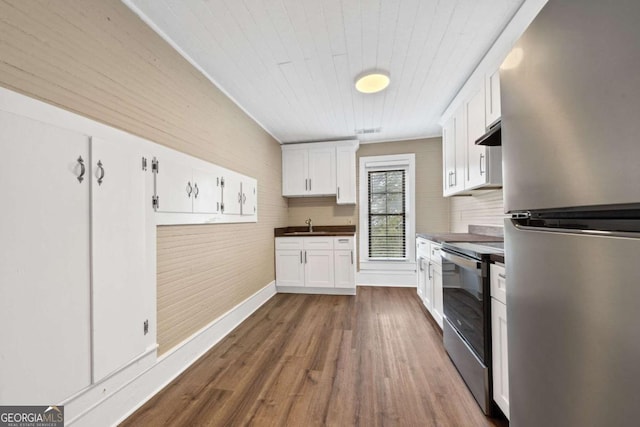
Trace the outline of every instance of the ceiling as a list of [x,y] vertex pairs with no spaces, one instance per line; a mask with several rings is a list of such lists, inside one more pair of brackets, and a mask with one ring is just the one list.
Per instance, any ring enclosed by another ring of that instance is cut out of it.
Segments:
[[[281,143],[351,138],[356,137],[363,142],[409,139],[439,135],[441,131],[438,121],[446,108],[524,0],[123,0],[264,128]],[[354,89],[354,79],[365,70],[382,69],[390,73],[392,83],[385,91],[375,94],[361,94]]]

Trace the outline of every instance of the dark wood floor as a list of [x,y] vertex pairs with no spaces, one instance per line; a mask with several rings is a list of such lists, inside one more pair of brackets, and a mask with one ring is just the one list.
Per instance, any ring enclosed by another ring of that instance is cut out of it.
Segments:
[[244,425],[267,426],[308,426],[317,425],[340,426],[477,426],[504,425],[499,421],[485,418],[443,349],[441,334],[422,309],[414,289],[360,287],[357,297],[278,294],[175,380],[124,422],[123,426],[229,426]]

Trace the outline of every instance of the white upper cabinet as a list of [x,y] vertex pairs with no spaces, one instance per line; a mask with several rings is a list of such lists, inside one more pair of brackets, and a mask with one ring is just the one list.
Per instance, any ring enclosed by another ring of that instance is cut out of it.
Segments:
[[283,161],[283,196],[324,196],[336,194],[336,153],[334,145],[325,143],[316,143],[312,144],[282,145]]
[[336,150],[334,146],[327,147],[316,147],[308,149],[308,195],[336,195]]
[[153,155],[152,169],[155,181],[153,200],[158,225],[177,224],[191,224],[221,222],[257,222],[257,183],[255,179],[179,152],[163,147],[152,149]]
[[291,197],[326,196],[336,195],[337,204],[356,204],[356,198],[356,158],[355,153],[358,147],[358,141],[340,141],[282,145],[282,196]]
[[486,113],[485,120],[485,126],[488,128],[501,119],[501,110],[500,87],[500,79],[499,68],[497,68],[486,75],[485,82],[485,93],[486,91],[485,106]]
[[480,86],[470,99],[465,104],[465,108],[467,139],[467,173],[465,179],[465,189],[474,188],[482,184],[486,181],[487,167],[487,150],[485,146],[481,146],[475,145],[475,141],[485,133],[485,93],[484,86]]
[[465,178],[466,144],[466,136],[465,115],[463,109],[459,109],[449,120],[445,125],[443,132],[443,174],[443,194],[446,196],[454,194],[464,190]]
[[220,178],[218,169],[213,167],[208,168],[198,167],[194,167],[192,171],[193,187],[192,191],[193,209],[193,213],[207,213],[212,214],[220,212]]

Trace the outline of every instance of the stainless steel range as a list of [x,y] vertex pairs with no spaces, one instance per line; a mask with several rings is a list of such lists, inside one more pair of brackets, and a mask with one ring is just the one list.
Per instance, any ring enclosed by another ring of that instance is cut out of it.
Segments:
[[444,243],[441,248],[443,280],[443,300],[445,320],[443,329],[444,345],[450,357],[485,414],[491,415],[491,395],[492,389],[491,376],[491,327],[489,269],[489,259],[492,254],[504,254],[504,242],[484,242],[480,244],[470,243]]

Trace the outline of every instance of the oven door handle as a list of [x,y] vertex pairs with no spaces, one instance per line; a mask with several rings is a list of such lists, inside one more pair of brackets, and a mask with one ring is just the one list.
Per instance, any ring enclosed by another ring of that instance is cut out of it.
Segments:
[[441,250],[441,257],[446,260],[467,269],[477,270],[480,276],[482,270],[481,267],[481,263],[476,260],[465,258],[451,253],[445,250]]

